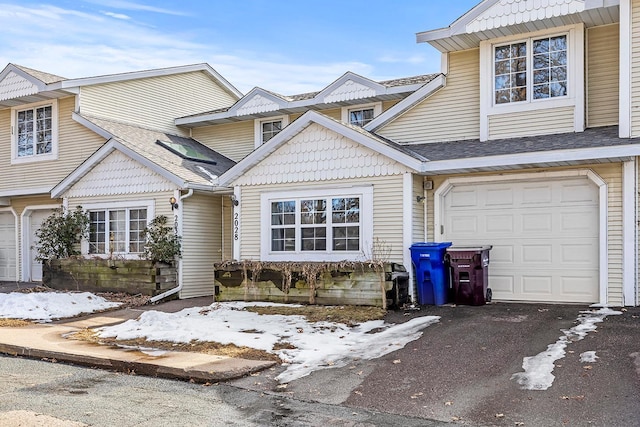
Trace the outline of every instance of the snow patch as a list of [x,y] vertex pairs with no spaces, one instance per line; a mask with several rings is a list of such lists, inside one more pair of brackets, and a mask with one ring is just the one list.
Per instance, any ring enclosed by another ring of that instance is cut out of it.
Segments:
[[554,362],[565,356],[565,348],[569,343],[581,340],[590,332],[594,331],[597,327],[597,323],[603,322],[606,317],[610,315],[619,315],[623,313],[604,307],[597,310],[591,311],[581,311],[577,320],[579,323],[571,329],[562,331],[564,335],[559,338],[555,343],[548,346],[546,351],[541,352],[535,356],[525,357],[522,365],[524,372],[516,373],[512,375],[511,379],[516,381],[524,390],[545,390],[551,387],[555,378],[552,373],[555,367]]
[[[210,341],[254,348],[277,354],[288,368],[276,378],[280,382],[285,383],[305,376],[316,370],[344,366],[353,360],[377,358],[402,348],[408,343],[419,338],[424,328],[440,320],[437,316],[418,317],[401,324],[386,324],[383,320],[365,322],[355,327],[349,327],[343,324],[328,322],[309,323],[303,316],[263,315],[243,310],[249,305],[271,306],[284,304],[231,302],[213,304],[207,307],[189,308],[176,313],[167,313],[152,311],[144,312],[139,318],[98,330],[99,336],[123,340],[141,338],[151,340],[187,343],[194,341]],[[288,343],[290,348],[279,350],[273,350],[276,343]]]
[[597,356],[595,351],[588,351],[580,354],[580,362],[583,363],[595,363],[599,357]]
[[81,314],[99,311],[119,306],[121,303],[110,302],[89,292],[73,293],[39,292],[27,293],[12,292],[7,294],[0,294],[0,318],[9,318],[49,322],[54,319],[73,317]]

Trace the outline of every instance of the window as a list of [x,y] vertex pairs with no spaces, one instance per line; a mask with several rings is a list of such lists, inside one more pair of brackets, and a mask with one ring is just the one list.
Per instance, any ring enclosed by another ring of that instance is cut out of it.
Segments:
[[256,120],[255,123],[255,146],[256,148],[267,142],[283,130],[288,124],[288,116],[281,116],[279,117],[273,117],[268,119]]
[[271,250],[276,252],[311,251],[360,251],[360,197],[328,197],[322,198],[277,201],[271,202]]
[[494,104],[504,104],[561,97],[567,96],[568,80],[568,51],[566,34],[551,37],[533,38],[523,41],[496,46],[494,50]]
[[379,102],[370,104],[347,107],[342,107],[342,121],[355,126],[363,127],[373,120],[376,117],[382,113],[382,103]]
[[14,107],[12,110],[12,163],[28,162],[32,161],[56,159],[57,153],[57,112],[56,103],[50,103],[43,104],[39,104],[28,107]]
[[142,253],[145,241],[144,236],[144,229],[147,224],[147,208],[125,208],[119,209],[89,210],[89,241],[88,254],[130,253]]
[[284,260],[303,259],[311,260],[354,259],[361,255],[371,233],[370,220],[363,212],[372,210],[371,194],[373,189],[367,187],[354,192],[335,191],[335,195],[328,191],[299,192],[270,195],[263,195],[263,208],[270,213],[264,218],[269,218],[263,225],[263,254],[266,259],[280,259]]
[[366,108],[368,109],[349,110],[349,123],[353,125],[362,127],[369,123],[369,122],[373,120],[374,116],[374,108]]

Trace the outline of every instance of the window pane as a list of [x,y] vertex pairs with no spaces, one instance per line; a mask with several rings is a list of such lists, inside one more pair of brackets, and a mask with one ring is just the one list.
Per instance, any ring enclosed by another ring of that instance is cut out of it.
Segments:
[[102,254],[106,253],[105,247],[106,233],[105,212],[102,211],[89,212],[89,254],[95,254],[99,253]]
[[271,221],[271,225],[291,225],[295,224],[295,201],[284,201],[282,202],[273,202],[271,212],[272,210]]
[[333,242],[333,251],[357,251],[360,249],[359,234],[359,227],[334,227],[333,231],[334,235]]
[[295,251],[295,229],[272,229],[271,250],[280,252],[285,251]]
[[326,251],[326,227],[311,227],[309,228],[301,228],[301,249],[304,251]]
[[[499,104],[522,101],[521,96],[522,94],[526,95],[526,87],[527,81],[526,77],[527,65],[527,61],[526,57],[527,51],[526,43],[522,42],[503,46],[496,47],[494,51],[494,64],[495,72],[494,83],[495,103]],[[518,89],[515,91],[510,91],[507,89]]]
[[131,209],[129,212],[129,253],[139,253],[143,252],[145,240],[144,237],[144,230],[146,226],[146,209]]
[[368,108],[370,109],[352,110],[349,111],[349,123],[353,125],[362,127],[369,123],[369,122],[373,120],[374,116],[374,108]]
[[263,143],[268,141],[276,135],[282,130],[282,120],[277,120],[279,121],[263,122],[261,123],[262,141]]

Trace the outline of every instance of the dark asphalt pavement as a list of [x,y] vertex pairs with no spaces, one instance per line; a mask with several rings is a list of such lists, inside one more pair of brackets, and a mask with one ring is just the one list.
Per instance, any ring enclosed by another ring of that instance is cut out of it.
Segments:
[[[279,388],[272,378],[279,373],[277,369],[231,382],[240,387],[279,393],[295,398],[451,422],[461,425],[486,426],[640,426],[640,308],[631,308],[618,315],[609,316],[582,340],[568,343],[564,357],[556,361],[553,373],[555,380],[548,390],[523,390],[510,376],[522,371],[523,358],[543,352],[563,335],[563,331],[575,327],[581,310],[592,310],[585,306],[495,303],[478,307],[463,306],[425,307],[416,313],[390,312],[386,320],[395,323],[404,322],[415,316],[434,315],[441,316],[440,322],[426,328],[422,337],[402,349],[375,360],[354,362],[345,367],[319,371]],[[594,350],[599,358],[593,363],[580,362],[580,353]]]

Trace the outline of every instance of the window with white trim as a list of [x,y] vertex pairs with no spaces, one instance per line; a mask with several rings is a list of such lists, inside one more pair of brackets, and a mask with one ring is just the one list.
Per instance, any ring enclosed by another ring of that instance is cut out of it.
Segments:
[[262,254],[264,259],[301,260],[310,260],[357,259],[362,257],[365,246],[370,243],[372,231],[370,218],[372,207],[372,190],[369,186],[352,191],[342,190],[328,191],[330,190],[263,195],[263,209],[269,213],[262,218],[269,218],[263,224]]
[[382,112],[382,103],[378,102],[379,103],[368,104],[342,108],[342,121],[355,126],[363,127],[370,122]]
[[57,126],[57,102],[51,102],[34,104],[27,107],[23,106],[12,108],[12,163],[17,163],[44,160],[51,160],[57,158],[58,131]]
[[494,46],[493,52],[494,74],[494,101],[496,105],[563,97],[568,95],[568,51],[567,34],[533,38],[511,43]]
[[276,117],[272,117],[267,119],[255,119],[255,146],[256,148],[267,142],[283,130],[289,123],[288,116],[280,116]]
[[144,235],[144,230],[147,225],[147,219],[148,217],[146,208],[116,208],[114,209],[89,210],[89,227],[88,250],[88,254],[109,254],[113,253],[124,254],[137,254],[143,252],[145,240]]

